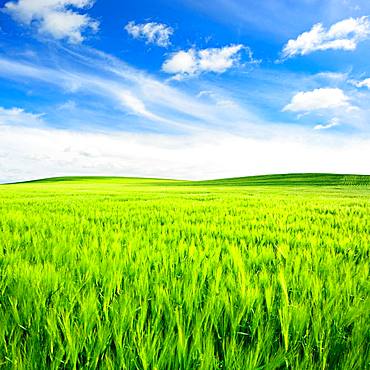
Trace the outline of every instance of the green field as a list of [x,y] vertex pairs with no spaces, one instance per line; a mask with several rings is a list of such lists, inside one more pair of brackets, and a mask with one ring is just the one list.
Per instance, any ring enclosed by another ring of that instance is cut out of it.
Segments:
[[306,174],[302,175],[271,176],[199,182],[125,178],[59,178],[21,184],[0,186],[0,369],[317,369],[369,369],[370,316],[369,283],[370,218],[370,179],[364,176]]

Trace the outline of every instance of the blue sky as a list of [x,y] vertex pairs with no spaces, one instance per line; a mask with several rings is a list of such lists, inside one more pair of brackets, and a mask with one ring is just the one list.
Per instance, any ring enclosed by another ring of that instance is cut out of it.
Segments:
[[0,182],[52,176],[86,174],[97,175],[148,176],[196,179],[290,172],[321,172],[370,173],[370,90],[370,2],[363,0],[264,0],[214,0],[168,0],[124,2],[109,0],[1,0],[0,6]]

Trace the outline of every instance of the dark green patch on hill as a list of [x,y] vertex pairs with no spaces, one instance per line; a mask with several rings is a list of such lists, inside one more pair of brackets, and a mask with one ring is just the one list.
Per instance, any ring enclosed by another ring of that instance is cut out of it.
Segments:
[[353,185],[370,185],[370,176],[362,175],[323,174],[308,173],[306,174],[287,174],[271,175],[255,176],[223,179],[197,182],[197,184],[202,185],[233,186],[269,186],[273,185],[280,186],[284,186],[288,185],[295,186],[330,186]]

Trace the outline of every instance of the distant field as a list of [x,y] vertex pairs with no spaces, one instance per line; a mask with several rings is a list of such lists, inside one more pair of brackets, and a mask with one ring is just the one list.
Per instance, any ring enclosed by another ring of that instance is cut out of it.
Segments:
[[85,183],[120,183],[124,185],[132,184],[136,185],[140,184],[145,185],[161,185],[165,184],[178,185],[190,185],[197,186],[212,185],[239,186],[268,185],[266,186],[280,185],[284,186],[289,185],[323,186],[352,185],[370,185],[370,175],[320,174],[314,174],[307,173],[305,174],[290,174],[272,175],[254,176],[201,181],[193,181],[146,178],[101,177],[87,176],[83,177],[79,176],[73,177],[58,177],[29,181],[26,183],[53,183],[60,182],[65,183],[70,182],[87,184]]
[[11,369],[337,369],[367,369],[370,365],[369,339],[370,308],[369,291],[370,209],[370,176],[304,174],[267,176],[198,182],[126,178],[58,178],[20,184],[0,186],[0,368]]

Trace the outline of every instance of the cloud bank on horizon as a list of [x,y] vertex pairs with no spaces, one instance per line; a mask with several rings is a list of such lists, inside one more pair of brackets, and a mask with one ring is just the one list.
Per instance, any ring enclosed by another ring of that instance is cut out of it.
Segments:
[[207,6],[205,0],[160,0],[155,6],[147,0],[139,0],[133,4],[118,4],[110,0],[53,0],[0,0],[0,165],[0,182],[52,176],[80,174],[170,177],[196,179],[284,172],[335,172],[370,173],[370,103],[370,4],[363,0],[314,1],[291,8],[286,0],[279,2],[280,18],[274,18],[276,11],[269,2],[246,8],[242,0],[230,0],[229,6],[218,0]]

